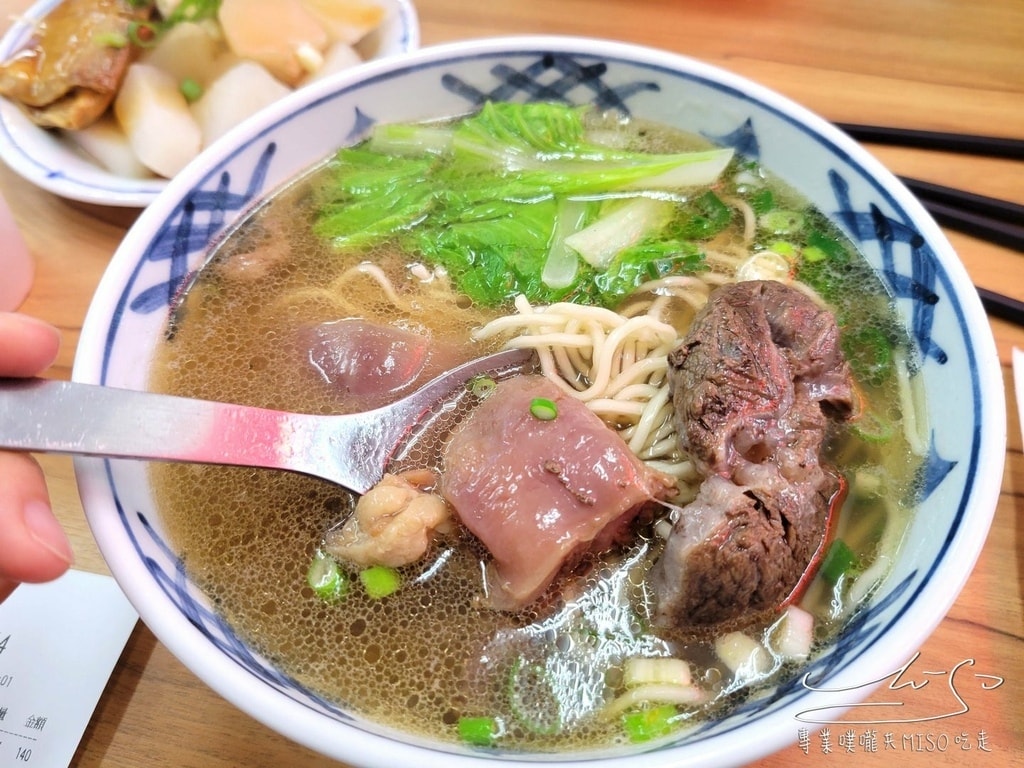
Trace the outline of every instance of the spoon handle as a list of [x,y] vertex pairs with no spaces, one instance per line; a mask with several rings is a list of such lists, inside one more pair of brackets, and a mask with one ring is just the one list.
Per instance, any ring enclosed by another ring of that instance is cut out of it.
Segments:
[[262,409],[117,388],[39,378],[22,379],[0,379],[0,448],[120,458],[164,460],[286,468],[278,449],[283,432],[294,431],[295,415]]
[[522,368],[532,357],[531,350],[506,350],[459,366],[395,403],[367,412],[329,416],[302,414],[119,388],[41,378],[0,379],[0,449],[74,454],[90,456],[245,466],[289,470],[329,480],[362,494],[377,482],[402,441],[415,437],[416,430],[428,426],[436,413],[452,403],[454,391],[465,389],[465,383],[478,373],[504,371],[506,375]]

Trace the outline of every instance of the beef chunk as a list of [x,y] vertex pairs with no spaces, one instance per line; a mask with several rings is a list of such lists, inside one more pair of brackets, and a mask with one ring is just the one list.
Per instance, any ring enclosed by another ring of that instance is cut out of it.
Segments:
[[774,281],[747,281],[719,288],[694,323],[688,336],[670,356],[670,381],[682,445],[705,474],[730,474],[746,462],[759,464],[769,457],[787,459],[784,471],[799,472],[799,464],[809,459],[816,463],[822,434],[828,425],[826,415],[848,417],[854,406],[852,380],[838,344],[838,330],[832,314],[795,289]]
[[681,443],[706,478],[695,501],[682,510],[652,575],[657,603],[657,620],[664,625],[695,629],[752,622],[781,604],[794,589],[823,540],[829,506],[840,485],[836,474],[821,465],[820,452],[831,418],[845,418],[855,411],[853,384],[838,344],[838,331],[832,314],[795,289],[774,281],[749,281],[717,288],[678,348],[670,356],[670,381]]

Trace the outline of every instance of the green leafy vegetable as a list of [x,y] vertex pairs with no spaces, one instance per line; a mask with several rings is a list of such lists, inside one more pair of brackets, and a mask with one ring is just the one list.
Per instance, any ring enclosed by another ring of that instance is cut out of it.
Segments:
[[857,567],[859,561],[852,549],[842,539],[836,539],[830,545],[821,563],[820,570],[822,577],[832,584],[836,584],[843,576]]
[[584,228],[595,203],[571,198],[563,198],[558,201],[553,232],[549,241],[548,250],[541,276],[542,282],[548,287],[554,289],[563,289],[571,286],[575,280],[579,270],[578,253],[566,243],[567,238]]
[[729,224],[733,213],[713,191],[708,190],[694,200],[692,204],[685,209],[681,216],[679,221],[675,223],[672,232],[677,238],[694,239],[702,239],[711,237],[725,229]]
[[443,155],[451,151],[453,131],[450,127],[425,124],[395,123],[378,125],[369,138],[367,145],[373,152],[384,154],[392,154],[408,156],[421,156],[427,154]]
[[658,233],[671,221],[676,206],[671,202],[643,197],[635,197],[616,205],[608,206],[611,210],[588,227],[565,238],[565,244],[578,253],[586,262],[599,269],[605,269],[618,253]]
[[[645,153],[597,143],[588,136],[584,109],[549,103],[522,104],[486,103],[479,113],[451,125],[381,125],[364,144],[340,150],[330,164],[333,180],[320,189],[314,232],[339,248],[368,247],[391,241],[449,272],[459,289],[476,302],[493,306],[521,293],[532,301],[545,302],[569,297],[586,302],[613,300],[627,291],[627,271],[622,269],[600,289],[595,281],[621,253],[669,231],[677,239],[692,231],[714,233],[729,222],[729,209],[713,194],[690,200],[684,190],[713,182],[731,160],[733,151],[720,149],[672,154]],[[666,261],[662,266],[683,269],[699,268],[699,257]]]
[[658,240],[643,242],[620,252],[604,272],[596,275],[593,281],[602,305],[613,306],[643,283],[672,274],[691,274],[706,269],[702,252],[691,242],[680,240]]

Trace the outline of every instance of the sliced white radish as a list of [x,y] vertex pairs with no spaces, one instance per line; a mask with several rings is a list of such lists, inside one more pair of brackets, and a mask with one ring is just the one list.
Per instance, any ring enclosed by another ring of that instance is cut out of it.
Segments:
[[131,146],[126,134],[111,114],[109,112],[91,125],[79,130],[66,132],[65,136],[80,147],[88,155],[105,168],[116,175],[128,178],[143,178],[152,177],[153,173],[140,161]]
[[142,54],[139,61],[156,67],[166,72],[180,83],[188,78],[204,87],[218,75],[218,61],[227,51],[227,46],[214,32],[210,25],[191,22],[183,22],[176,24],[160,37],[156,45]]
[[148,64],[136,63],[128,68],[114,105],[114,111],[118,122],[127,137],[133,151],[141,163],[160,176],[171,178],[197,155],[202,145],[202,135],[176,80],[169,74]]
[[691,668],[688,662],[680,658],[666,657],[629,657],[623,664],[623,685],[628,688],[640,685],[659,684],[689,686],[692,682]]
[[362,59],[358,52],[350,45],[346,43],[334,43],[323,56],[321,66],[315,70],[310,70],[311,75],[303,84],[311,82],[352,67],[362,63]]
[[290,89],[277,80],[263,66],[251,61],[241,61],[208,85],[204,93],[192,106],[192,111],[201,130],[203,143],[207,146],[240,122],[270,104],[290,93]]

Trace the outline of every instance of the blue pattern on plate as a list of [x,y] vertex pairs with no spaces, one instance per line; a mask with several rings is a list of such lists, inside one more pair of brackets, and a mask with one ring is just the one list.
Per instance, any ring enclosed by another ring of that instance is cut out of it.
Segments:
[[[490,72],[499,83],[485,92],[451,74],[442,75],[441,83],[446,89],[463,97],[473,106],[480,106],[487,101],[505,101],[524,98],[531,101],[551,101],[572,104],[590,103],[600,109],[616,109],[627,115],[631,113],[626,102],[639,91],[659,91],[658,83],[647,81],[637,81],[613,88],[605,84],[602,79],[608,68],[607,63],[602,61],[585,64],[572,56],[561,54],[546,54],[520,70],[506,63],[497,63]],[[570,98],[570,94],[579,88],[591,91],[594,95],[591,99]],[[558,73],[554,79],[541,77],[553,73]]]
[[[109,358],[125,310],[142,314],[168,310],[187,279],[190,267],[233,212],[245,210],[263,190],[267,171],[276,154],[272,141],[266,145],[249,178],[235,179],[227,172],[212,176],[189,194],[171,214],[142,260],[167,264],[164,278],[150,285],[136,285],[143,265],[139,265],[127,284],[109,330],[102,379],[107,376]],[[952,299],[944,306],[939,296],[952,296],[949,285],[937,284],[934,253],[909,223],[883,215],[881,200],[897,211],[901,208],[876,186],[880,200],[858,208],[850,199],[849,185],[841,173],[829,169],[827,182],[834,194],[838,217],[850,235],[860,243],[877,242],[883,252],[880,274],[895,298],[913,303],[910,330],[923,356],[922,364],[945,364],[949,356],[932,334],[938,312],[953,312],[960,333],[967,337],[961,308]],[[680,736],[676,744],[732,731],[751,719],[762,718],[810,694],[806,680],[824,681],[868,650],[910,605],[945,555],[961,523],[967,499],[966,492],[957,501],[957,511],[948,540],[929,569],[908,574],[899,584],[886,586],[887,592],[873,605],[855,616],[834,644],[805,667],[803,677],[787,680],[766,696],[744,704],[725,721],[705,723]],[[651,67],[652,78],[610,87],[602,80],[616,61],[590,61],[569,56],[538,53],[537,59],[523,68],[499,61],[490,71],[496,83],[484,89],[448,73],[440,75],[445,88],[475,106],[487,99],[553,99],[576,104],[585,102],[629,112],[627,102],[638,94],[658,92],[657,68]],[[244,668],[301,702],[346,720],[351,718],[253,654],[234,633],[205,603],[186,575],[182,563],[141,513],[128,514],[117,500],[122,521],[139,554],[166,595],[213,644]],[[759,156],[760,147],[752,119],[744,119],[732,130],[715,138],[751,157]],[[931,493],[958,463],[939,457],[932,440],[926,493]],[[979,441],[978,435],[963,455],[968,465],[966,488],[973,482]],[[357,138],[374,120],[358,109],[350,139]],[[976,404],[978,385],[972,350],[967,346]],[[107,466],[111,492],[118,500],[118,490]],[[709,81],[699,81],[706,87],[729,89]],[[899,254],[909,263],[909,271],[900,268]],[[980,424],[980,416],[975,409],[973,424]],[[590,95],[580,99],[579,88]]]

